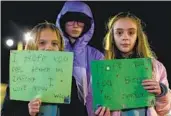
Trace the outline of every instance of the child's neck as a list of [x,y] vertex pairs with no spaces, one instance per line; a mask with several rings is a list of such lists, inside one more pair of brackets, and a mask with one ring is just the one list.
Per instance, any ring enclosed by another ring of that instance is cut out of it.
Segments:
[[69,39],[72,45],[73,44],[76,42],[76,41],[77,40],[71,37],[69,37]]
[[125,58],[129,58],[133,53],[133,51],[126,53],[121,53],[122,57]]

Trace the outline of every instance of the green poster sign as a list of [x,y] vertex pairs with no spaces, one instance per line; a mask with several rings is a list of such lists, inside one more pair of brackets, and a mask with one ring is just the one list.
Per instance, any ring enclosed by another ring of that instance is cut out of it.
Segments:
[[95,109],[97,104],[99,104],[108,107],[112,110],[119,110],[124,109],[141,107],[150,106],[154,104],[155,97],[151,94],[146,91],[141,84],[144,79],[148,79],[152,78],[152,68],[151,59],[142,58],[138,58],[136,59],[122,59],[110,60],[92,61],[91,64],[92,79],[93,99],[93,107],[95,111]]
[[37,97],[41,98],[42,102],[53,103],[65,103],[69,104],[70,103],[71,91],[72,75],[73,59],[73,53],[69,52],[51,51],[16,51],[14,50],[10,52],[10,99],[14,100],[29,101]]

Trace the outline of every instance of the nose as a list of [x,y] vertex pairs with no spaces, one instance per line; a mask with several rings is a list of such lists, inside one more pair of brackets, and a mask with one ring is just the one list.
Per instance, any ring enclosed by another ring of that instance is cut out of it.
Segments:
[[73,26],[76,27],[78,27],[78,25],[77,21],[74,21],[74,22]]
[[47,45],[45,50],[50,51],[54,50],[53,49],[52,45]]
[[129,36],[127,32],[126,31],[123,35],[123,39],[124,41],[129,39]]
[[53,51],[53,49],[49,48],[47,48],[46,51]]

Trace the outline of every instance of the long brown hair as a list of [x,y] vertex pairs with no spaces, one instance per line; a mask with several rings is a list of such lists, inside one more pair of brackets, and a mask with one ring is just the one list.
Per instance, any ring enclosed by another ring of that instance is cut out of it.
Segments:
[[122,18],[129,18],[134,21],[137,26],[137,37],[136,44],[138,44],[134,46],[134,47],[136,46],[135,51],[136,49],[136,54],[141,57],[148,58],[156,58],[156,57],[155,53],[151,50],[147,37],[143,30],[142,23],[142,22],[139,18],[132,14],[128,12],[122,12],[114,16],[109,20],[107,24],[107,28],[108,30],[106,35],[105,36],[103,43],[105,51],[105,59],[112,59],[116,58],[116,49],[117,49],[115,44],[113,32],[113,26],[115,22]]

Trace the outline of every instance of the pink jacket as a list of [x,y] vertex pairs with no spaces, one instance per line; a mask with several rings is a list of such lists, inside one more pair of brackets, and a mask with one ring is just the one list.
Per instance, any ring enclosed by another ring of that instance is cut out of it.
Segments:
[[[164,96],[160,97],[156,97],[156,103],[154,107],[149,107],[147,110],[147,116],[164,116],[168,113],[171,108],[171,98],[170,100],[171,96],[169,92]],[[168,83],[166,70],[162,63],[155,59],[153,59],[152,62],[153,62],[153,66],[154,76],[158,82],[165,84],[168,88],[169,91],[169,83]],[[92,109],[92,101],[90,104],[90,102],[86,104],[88,112],[88,115],[90,116],[94,116],[94,113]],[[119,111],[115,111],[111,113],[111,116],[121,116],[121,112]],[[93,99],[90,97],[92,97],[91,93],[91,89],[89,89],[89,96],[88,94],[87,99]]]

